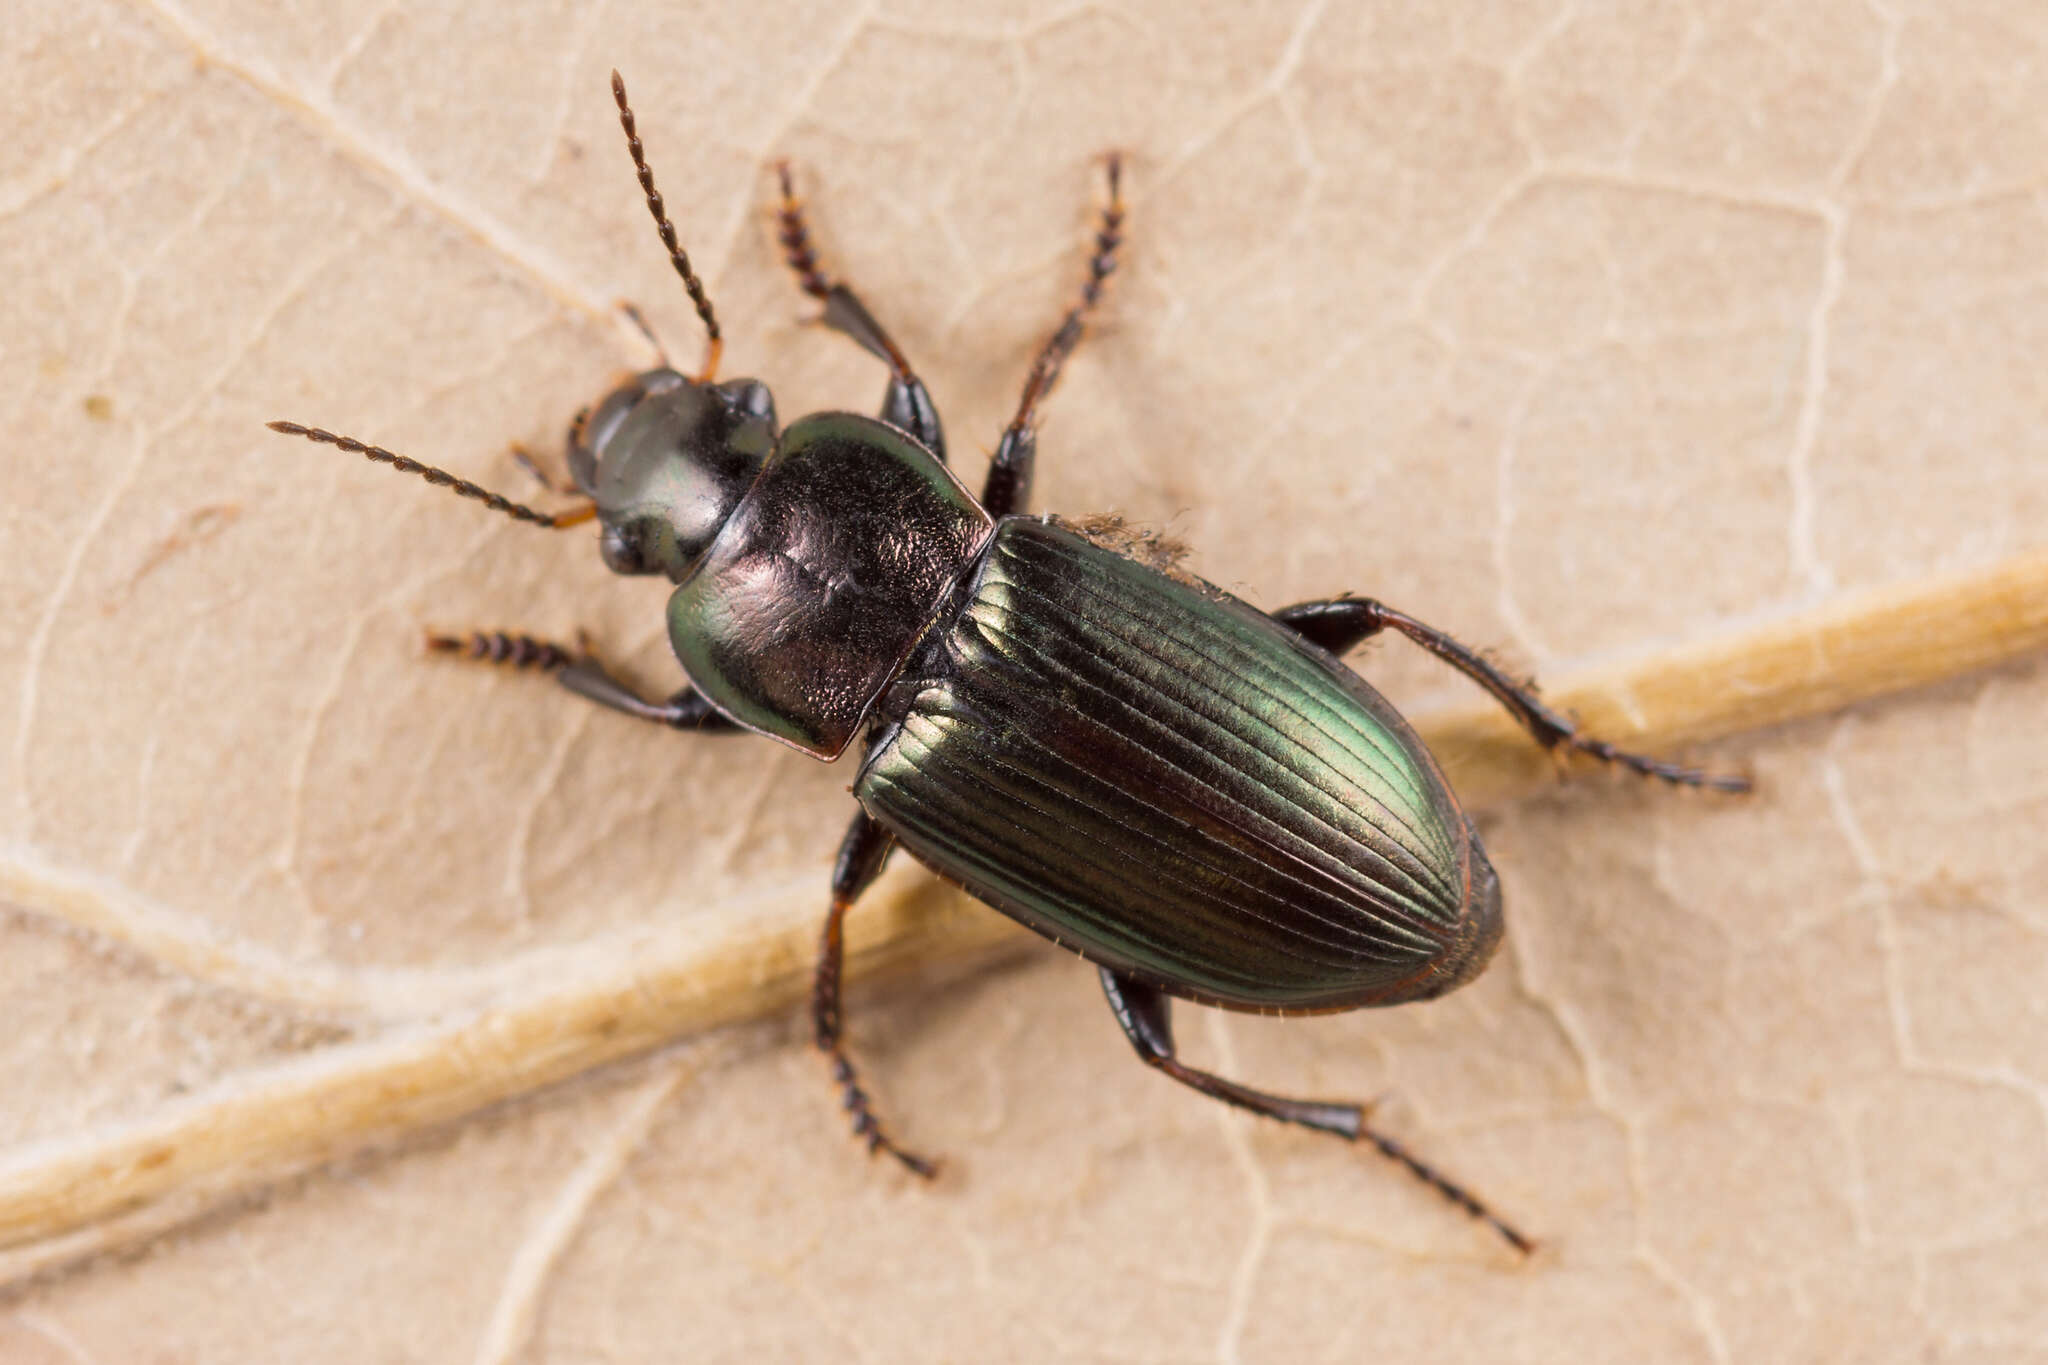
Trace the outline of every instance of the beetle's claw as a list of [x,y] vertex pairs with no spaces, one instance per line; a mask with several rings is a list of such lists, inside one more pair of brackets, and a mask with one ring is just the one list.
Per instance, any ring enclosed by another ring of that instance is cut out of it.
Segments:
[[[871,1114],[862,1109],[855,1121],[855,1134],[864,1136],[870,1157],[885,1152],[914,1174],[926,1180],[934,1179],[939,1172],[940,1161],[923,1157],[899,1147],[885,1135]],[[853,1094],[863,1105],[866,1097],[856,1089]]]
[[938,1175],[941,1163],[937,1160],[922,1157],[897,1147],[891,1143],[885,1143],[886,1150],[900,1162],[905,1168],[926,1181],[934,1180]]

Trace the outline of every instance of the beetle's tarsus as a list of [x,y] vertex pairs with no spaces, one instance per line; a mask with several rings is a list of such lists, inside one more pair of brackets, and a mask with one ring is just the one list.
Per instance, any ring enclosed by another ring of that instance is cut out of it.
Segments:
[[803,214],[802,202],[795,195],[790,163],[784,158],[775,164],[779,188],[778,221],[778,240],[783,248],[786,263],[798,279],[799,285],[805,293],[822,301],[829,295],[834,283],[821,271]]
[[849,1115],[853,1134],[864,1143],[870,1155],[885,1151],[913,1173],[927,1180],[936,1177],[939,1163],[899,1147],[886,1133],[858,1079],[857,1070],[843,1048],[840,991],[843,969],[843,920],[855,899],[879,874],[894,843],[894,835],[862,810],[850,824],[836,860],[830,906],[821,934],[812,995],[814,1043],[829,1058],[831,1079],[840,1087],[842,1110]]
[[871,1156],[879,1152],[886,1152],[914,1174],[926,1179],[935,1178],[939,1163],[898,1146],[886,1133],[870,1105],[869,1095],[858,1085],[856,1070],[837,1041],[837,1001],[832,1004],[832,1038],[819,1037],[818,1045],[829,1057],[833,1079],[841,1086],[841,1108],[848,1114],[854,1136],[863,1142]]
[[908,1170],[919,1177],[928,1181],[937,1179],[942,1164],[937,1159],[927,1159],[905,1151],[890,1144],[886,1144],[886,1149]]
[[1401,1166],[1470,1216],[1490,1227],[1519,1253],[1526,1257],[1535,1250],[1537,1244],[1493,1212],[1474,1195],[1415,1156],[1399,1143],[1367,1127],[1361,1126],[1359,1137],[1369,1143],[1383,1155]]
[[1537,701],[1532,686],[1520,689],[1530,708],[1530,719],[1523,722],[1537,742],[1556,754],[1573,752],[1675,787],[1693,787],[1733,794],[1747,793],[1753,786],[1745,775],[1711,773],[1705,770],[1624,750],[1606,741],[1580,735],[1576,723]]
[[1737,774],[1716,774],[1700,769],[1624,751],[1606,742],[1582,737],[1574,733],[1563,738],[1558,745],[1673,786],[1697,787],[1732,794],[1742,794],[1752,790],[1753,784],[1749,776]]
[[992,456],[979,499],[986,511],[997,518],[1022,512],[1028,504],[1035,469],[1037,408],[1053,389],[1063,369],[1085,335],[1087,324],[1116,268],[1125,212],[1121,191],[1122,154],[1113,150],[1105,155],[1108,201],[1101,211],[1087,278],[1079,297],[1037,355],[1026,380],[1018,407]]
[[[918,1155],[900,1147],[887,1137],[873,1113],[867,1107],[867,1096],[857,1085],[849,1084],[844,1093],[842,1106],[852,1117],[853,1130],[856,1137],[864,1140],[869,1156],[886,1153],[919,1177],[929,1180],[937,1176],[938,1162]],[[844,1062],[843,1056],[837,1060]]]
[[458,654],[469,660],[552,673],[584,657],[580,651],[522,633],[502,631],[476,631],[453,635],[428,630],[424,637],[425,648],[432,653]]
[[1099,303],[1107,282],[1117,267],[1117,251],[1121,245],[1125,209],[1121,194],[1121,153],[1111,151],[1105,158],[1109,198],[1101,211],[1088,273],[1079,297],[1036,357],[1009,429],[1014,432],[1033,426],[1038,405],[1052,391],[1064,366],[1083,337],[1089,317]]

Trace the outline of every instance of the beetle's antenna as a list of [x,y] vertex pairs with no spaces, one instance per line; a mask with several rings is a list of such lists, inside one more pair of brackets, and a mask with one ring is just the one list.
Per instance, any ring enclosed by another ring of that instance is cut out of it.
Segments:
[[594,519],[597,514],[594,501],[555,515],[545,514],[447,472],[379,447],[320,429],[280,420],[267,423],[270,429],[283,434],[300,436],[317,443],[332,445],[347,452],[360,454],[375,462],[388,464],[402,472],[417,474],[430,483],[448,488],[460,496],[478,501],[517,520],[553,529],[571,527]]
[[697,382],[707,383],[714,379],[722,352],[722,335],[706,292],[678,241],[675,229],[666,216],[663,199],[654,182],[653,174],[645,159],[643,146],[637,135],[635,117],[630,107],[622,77],[615,69],[611,76],[613,93],[638,179],[661,238],[708,334],[706,362]]

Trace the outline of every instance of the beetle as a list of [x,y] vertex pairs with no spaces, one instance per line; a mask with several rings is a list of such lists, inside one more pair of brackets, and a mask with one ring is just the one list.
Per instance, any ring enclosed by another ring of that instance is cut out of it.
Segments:
[[1275,1096],[1182,1064],[1170,1030],[1172,1000],[1285,1016],[1433,999],[1478,976],[1502,934],[1499,882],[1441,770],[1406,720],[1337,656],[1384,630],[1404,636],[1482,686],[1544,748],[1573,751],[1677,785],[1741,792],[1748,782],[1632,753],[1584,735],[1526,686],[1450,635],[1372,599],[1339,596],[1265,613],[1180,569],[1175,555],[1110,518],[1076,522],[1025,515],[1035,461],[1037,413],[1081,339],[1116,265],[1124,223],[1120,159],[1107,158],[1107,189],[1081,294],[1038,354],[976,498],[949,468],[940,417],[921,378],[857,294],[820,268],[787,165],[780,166],[779,242],[802,290],[823,304],[822,320],[889,367],[879,417],[821,412],[779,427],[770,390],[757,379],[717,380],[722,331],[656,189],[622,79],[611,85],[632,163],[660,237],[707,333],[707,361],[694,377],[663,363],[622,383],[571,423],[566,460],[582,504],[550,515],[383,448],[288,421],[272,428],[394,465],[528,523],[558,528],[596,521],[604,564],[619,574],[669,577],[668,635],[690,682],[663,702],[642,698],[590,653],[507,632],[429,636],[433,649],[549,670],[569,691],[630,716],[699,734],[760,734],[828,762],[860,741],[856,811],[836,857],[811,998],[814,1029],[858,1138],[924,1177],[936,1166],[887,1134],[843,1045],[840,994],[843,918],[897,845],[970,894],[1095,964],[1115,1020],[1145,1063],[1200,1092],[1252,1112],[1376,1147],[1525,1253],[1534,1244],[1475,1197],[1367,1124],[1365,1106]]

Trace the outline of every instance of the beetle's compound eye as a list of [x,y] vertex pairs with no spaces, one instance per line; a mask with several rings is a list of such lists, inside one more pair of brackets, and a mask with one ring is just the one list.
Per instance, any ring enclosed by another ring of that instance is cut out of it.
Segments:
[[643,520],[625,524],[608,524],[603,527],[600,538],[600,550],[603,561],[612,572],[628,576],[644,575],[659,571],[659,565],[651,561],[641,545],[649,523]]
[[745,417],[765,420],[772,426],[774,419],[774,406],[772,396],[767,386],[758,380],[740,379],[717,385],[714,389],[737,413]]

